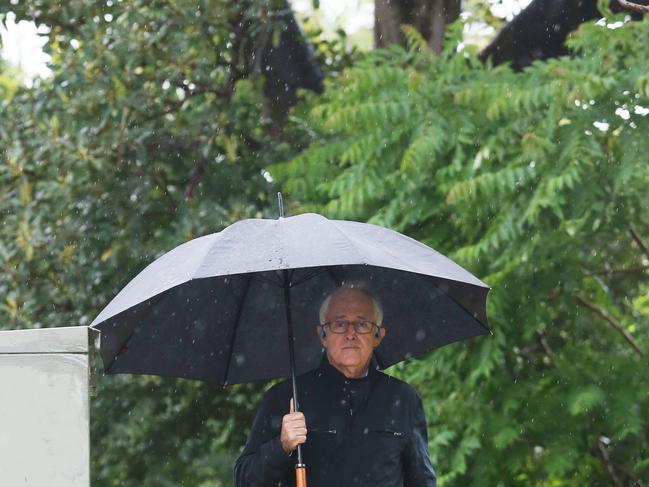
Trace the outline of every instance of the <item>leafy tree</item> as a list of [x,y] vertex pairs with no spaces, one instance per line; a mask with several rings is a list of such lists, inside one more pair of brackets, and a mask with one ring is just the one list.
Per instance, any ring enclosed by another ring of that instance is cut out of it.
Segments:
[[485,67],[470,48],[460,49],[461,24],[454,24],[442,55],[435,56],[414,29],[406,28],[410,48],[376,51],[347,71],[324,101],[311,111],[310,123],[319,129],[309,148],[295,159],[270,169],[273,176],[281,180],[300,210],[318,210],[331,217],[367,221],[396,229],[421,240],[451,256],[494,287],[488,305],[494,336],[449,346],[394,369],[397,374],[414,383],[424,397],[429,423],[431,451],[443,485],[644,485],[649,475],[649,374],[646,357],[649,341],[649,246],[649,170],[645,160],[649,149],[649,99],[648,54],[642,43],[649,34],[649,21],[625,23],[619,16],[603,22],[583,24],[569,44],[581,56],[537,62],[518,74],[507,67]]
[[[308,138],[298,110],[285,124],[283,137],[277,138],[263,105],[263,79],[255,74],[253,60],[240,56],[240,46],[254,44],[254,36],[274,25],[265,17],[272,2],[180,1],[115,1],[97,2],[37,0],[0,5],[0,17],[12,10],[19,20],[33,19],[50,27],[45,48],[52,58],[50,78],[35,81],[33,89],[21,88],[0,107],[0,322],[5,329],[88,324],[120,289],[153,258],[190,238],[220,230],[231,222],[247,217],[276,216],[275,188],[264,168],[273,162],[292,157]],[[232,458],[243,444],[262,384],[235,387],[224,391],[203,384],[171,379],[132,377],[98,377],[92,405],[92,438],[93,486],[230,485]],[[354,57],[336,40],[317,42],[316,56],[332,77]],[[270,30],[270,44],[282,33]],[[243,26],[252,39],[238,36]]]
[[[36,0],[0,6],[0,10],[50,25],[47,48],[52,57],[53,77],[17,92],[0,106],[0,322],[7,328],[86,324],[143,265],[178,243],[247,216],[274,216],[272,176],[282,176],[302,209],[318,209],[332,216],[374,221],[412,235],[453,256],[495,287],[490,305],[494,337],[451,346],[394,370],[416,385],[426,400],[435,463],[445,485],[641,485],[648,474],[647,377],[645,357],[649,311],[647,276],[647,170],[644,164],[649,89],[643,45],[648,23],[585,25],[571,43],[582,56],[536,64],[521,73],[482,66],[471,51],[456,55],[461,27],[455,24],[442,56],[435,57],[414,31],[406,31],[410,50],[376,51],[331,85],[329,98],[307,116],[304,112],[318,101],[309,98],[291,114],[282,134],[275,134],[263,108],[262,84],[247,56],[236,56],[250,39],[240,35],[242,15],[250,37],[273,23],[265,15],[277,2],[181,1],[63,2]],[[243,440],[261,385],[219,391],[193,382],[125,376],[97,381],[92,413],[94,485],[230,485],[230,462]],[[352,59],[337,43],[317,42],[316,55],[332,78]],[[289,164],[268,169],[276,160],[289,160],[311,142],[313,147]]]

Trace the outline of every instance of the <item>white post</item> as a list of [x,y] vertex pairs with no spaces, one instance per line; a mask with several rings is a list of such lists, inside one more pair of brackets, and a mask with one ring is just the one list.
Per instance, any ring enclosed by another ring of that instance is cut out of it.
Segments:
[[45,329],[0,331],[0,484],[4,486],[55,487],[86,487],[90,486],[89,463],[89,331],[87,327],[66,327]]

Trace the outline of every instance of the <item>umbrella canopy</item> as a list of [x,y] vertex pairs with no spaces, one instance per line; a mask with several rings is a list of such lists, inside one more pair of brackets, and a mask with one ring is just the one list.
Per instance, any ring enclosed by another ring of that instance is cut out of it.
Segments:
[[318,366],[322,349],[316,333],[319,305],[328,294],[343,283],[365,284],[382,303],[387,337],[374,352],[379,366],[385,367],[455,341],[489,333],[486,315],[486,298],[488,286],[435,250],[397,232],[370,224],[326,219],[318,214],[304,214],[277,220],[251,219],[238,222],[220,232],[195,239],[179,246],[151,263],[118,294],[89,326],[101,331],[101,351],[106,373],[142,373],[198,379],[224,385],[290,375],[286,299],[290,291],[290,311],[294,325],[295,371],[301,374]]

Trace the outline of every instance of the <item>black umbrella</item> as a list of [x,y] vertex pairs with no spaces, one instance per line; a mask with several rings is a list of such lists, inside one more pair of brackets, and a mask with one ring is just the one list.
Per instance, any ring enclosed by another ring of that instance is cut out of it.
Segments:
[[[328,219],[315,213],[276,219],[251,219],[238,222],[217,233],[194,239],[177,247],[151,263],[118,294],[89,326],[101,331],[101,353],[106,373],[138,373],[198,379],[225,385],[270,378],[292,376],[296,411],[299,407],[295,375],[318,367],[322,347],[314,330],[318,322],[318,306],[332,290],[344,283],[361,283],[382,300],[385,324],[390,336],[375,350],[375,358],[382,368],[452,342],[488,333],[486,310],[487,285],[447,258],[424,244],[391,230],[369,224]],[[298,464],[302,463],[298,448]]]

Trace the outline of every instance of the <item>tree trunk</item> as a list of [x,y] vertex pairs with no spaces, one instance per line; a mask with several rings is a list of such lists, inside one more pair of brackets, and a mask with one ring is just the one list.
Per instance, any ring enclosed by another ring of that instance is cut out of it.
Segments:
[[374,27],[375,47],[380,48],[386,47],[394,43],[405,47],[405,37],[401,29],[401,24],[409,24],[419,31],[426,40],[433,51],[439,53],[442,48],[447,25],[459,17],[461,10],[461,0],[375,0],[375,22]]

